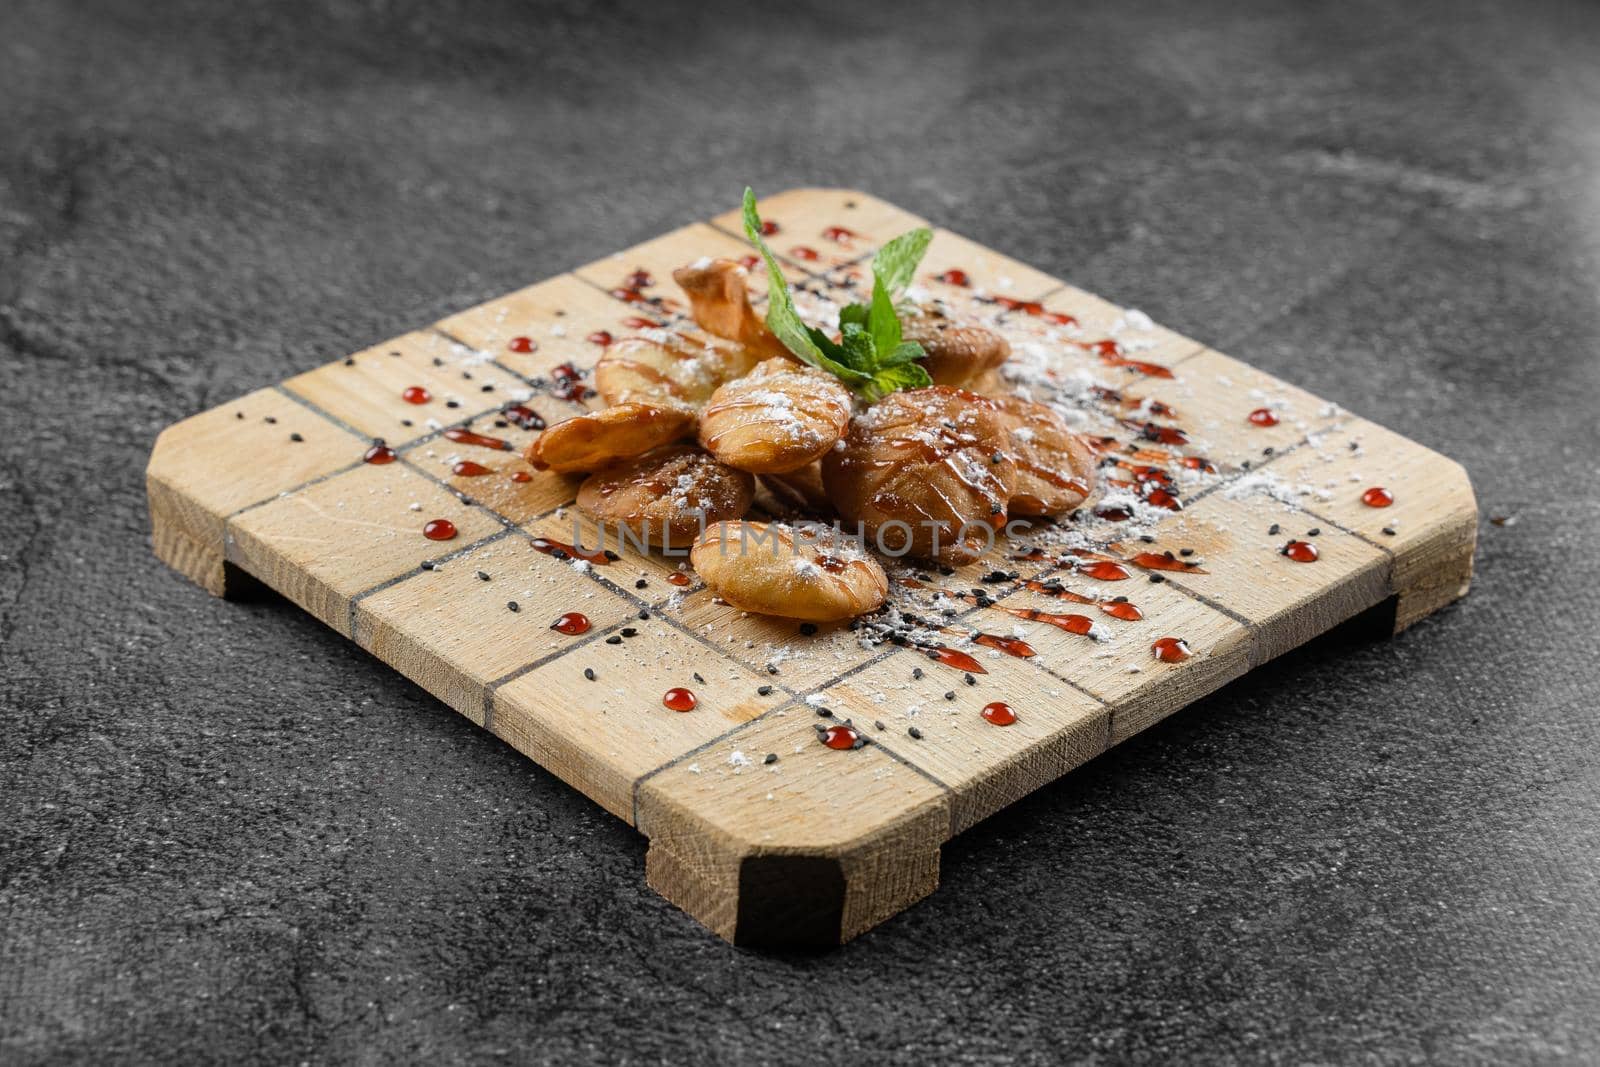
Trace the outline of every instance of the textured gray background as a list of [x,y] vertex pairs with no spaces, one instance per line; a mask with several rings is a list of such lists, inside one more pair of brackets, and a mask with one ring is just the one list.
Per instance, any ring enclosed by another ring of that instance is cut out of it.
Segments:
[[[561,1060],[961,1058],[1590,1059],[1600,1054],[1600,749],[1593,693],[1600,371],[1600,8],[1523,3],[1067,5],[871,14],[810,3],[642,8],[407,0],[277,5],[9,0],[0,5],[0,384],[5,399],[0,546],[4,718],[0,735],[0,1060],[460,1058],[490,1054]],[[765,191],[808,183],[857,185],[1111,297],[1461,459],[1486,512],[1518,521],[1483,528],[1474,596],[1394,642],[1332,638],[1272,664],[949,844],[936,895],[839,952],[781,958],[731,950],[644,887],[642,839],[595,806],[285,603],[214,602],[160,567],[149,551],[141,468],[163,424],[731,204],[746,181]]]

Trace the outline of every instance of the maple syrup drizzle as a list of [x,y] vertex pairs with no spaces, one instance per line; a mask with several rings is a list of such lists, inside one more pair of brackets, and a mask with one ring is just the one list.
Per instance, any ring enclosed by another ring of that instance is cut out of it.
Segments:
[[1367,506],[1375,508],[1385,508],[1393,505],[1394,499],[1392,492],[1385,488],[1376,486],[1368,489],[1362,494],[1361,500]]
[[682,713],[691,711],[697,706],[698,700],[694,693],[687,688],[675,687],[666,691],[662,699],[663,705],[670,710]]
[[957,268],[952,268],[934,276],[934,280],[952,286],[964,288],[969,288],[971,284],[970,278],[965,271]]
[[1191,651],[1184,640],[1170,636],[1157,639],[1152,645],[1152,654],[1157,660],[1167,663],[1179,663],[1191,657]]
[[976,632],[969,635],[973,643],[998,650],[1008,655],[1018,658],[1033,658],[1037,653],[1027,642],[1019,638],[981,632]]
[[475,462],[468,460],[463,460],[455,463],[452,468],[452,473],[459,477],[476,477],[494,473],[491,469]]
[[919,645],[918,648],[931,659],[944,665],[972,674],[987,674],[986,669],[974,658],[968,654],[945,646],[931,646]]
[[505,419],[514,425],[525,430],[542,430],[546,427],[546,423],[542,416],[528,406],[521,404],[513,404],[502,409],[502,414]]
[[453,427],[444,431],[442,436],[454,442],[458,443],[499,450],[508,450],[512,447],[506,440],[484,435],[459,427]]
[[591,627],[591,623],[588,617],[578,612],[567,612],[560,616],[551,624],[550,629],[554,630],[568,636],[576,636],[588,632]]
[[993,725],[1005,727],[1013,724],[1018,720],[1014,710],[1005,702],[995,701],[985,705],[980,712],[981,717]]
[[1114,340],[1107,339],[1079,346],[1098,356],[1104,365],[1131,370],[1144,376],[1165,379],[1174,379],[1176,375],[1168,368],[1159,364],[1130,358],[1124,354],[1122,346]]
[[836,750],[849,750],[861,746],[861,736],[855,728],[848,724],[837,724],[818,731],[819,741],[826,747]]
[[1158,424],[1154,422],[1139,422],[1134,420],[1118,419],[1120,424],[1137,432],[1140,438],[1160,444],[1177,446],[1186,444],[1190,441],[1188,434],[1180,428]]
[[668,575],[667,580],[670,584],[679,587],[685,587],[691,584],[692,579],[688,573],[680,571],[673,571]]
[[375,465],[382,465],[394,462],[398,454],[382,440],[378,439],[374,441],[371,447],[364,453],[363,462]]
[[440,518],[431,520],[425,524],[422,530],[423,536],[433,541],[445,541],[453,539],[457,536],[458,531],[454,523],[447,519]]
[[1168,554],[1152,552],[1140,552],[1127,561],[1135,566],[1148,570],[1168,571],[1199,574],[1208,573],[1198,564],[1180,559]]
[[1091,386],[1091,393],[1095,398],[1104,402],[1118,405],[1126,409],[1141,409],[1153,415],[1168,417],[1176,417],[1177,409],[1163,401],[1126,395],[1119,390],[1101,385]]
[[409,404],[420,405],[429,402],[432,398],[431,393],[425,388],[421,386],[409,386],[402,391],[401,398]]
[[559,558],[576,559],[582,560],[594,565],[605,565],[612,562],[612,557],[607,555],[603,550],[590,551],[561,541],[544,537],[537,537],[531,540],[531,545],[536,551]]
[[511,474],[511,480],[518,483],[526,483],[531,481],[533,476],[530,472],[519,470]]
[[1298,540],[1290,540],[1279,550],[1281,554],[1296,562],[1305,563],[1315,562],[1320,556],[1319,550],[1310,542]]
[[510,351],[517,353],[531,353],[537,351],[538,347],[537,342],[526,336],[517,336],[510,339],[507,346]]
[[1280,421],[1278,415],[1270,408],[1263,407],[1250,411],[1247,418],[1250,423],[1259,427],[1271,427],[1277,425]]
[[1079,573],[1094,579],[1104,581],[1119,581],[1131,578],[1131,573],[1121,563],[1111,560],[1096,560],[1088,563],[1075,563],[1072,568]]
[[1077,635],[1087,636],[1091,635],[1095,623],[1090,617],[1080,614],[1061,614],[1045,612],[1032,608],[1016,608],[1000,606],[1000,610],[1023,620],[1044,623]]

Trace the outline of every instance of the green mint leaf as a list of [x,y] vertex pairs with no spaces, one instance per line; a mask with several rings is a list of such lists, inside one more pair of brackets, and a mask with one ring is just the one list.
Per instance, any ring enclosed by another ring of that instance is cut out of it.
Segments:
[[850,365],[869,373],[876,370],[878,361],[873,336],[861,325],[853,322],[842,325],[841,342],[849,357],[847,361]]
[[879,368],[891,367],[907,363],[923,358],[927,354],[918,342],[902,342],[886,356],[879,354],[878,363]]
[[891,298],[881,279],[875,275],[869,319],[866,325],[872,336],[875,350],[880,359],[890,354],[900,345],[902,338],[902,328]]
[[775,258],[761,236],[761,223],[753,190],[747,187],[743,198],[743,225],[748,238],[763,257],[768,271],[768,308],[766,323],[783,344],[798,358],[809,365],[828,371],[854,387],[864,386],[870,379],[868,374],[840,363],[821,348],[795,310],[787,281]]
[[881,247],[875,255],[872,266],[875,277],[892,297],[898,296],[913,280],[915,270],[923,257],[932,238],[931,230],[924,227],[903,234]]
[[921,364],[909,362],[893,366],[880,368],[873,376],[871,381],[864,387],[863,392],[870,401],[874,402],[891,393],[899,390],[920,388],[932,385],[932,380],[925,368]]
[[806,327],[809,338],[828,359],[852,372],[859,372],[858,383],[863,382],[870,375],[871,365],[859,362],[856,356],[847,346],[835,341],[817,327]]
[[846,324],[853,322],[866,327],[869,321],[870,310],[866,305],[858,304],[850,304],[842,308],[839,313],[839,320],[841,328]]

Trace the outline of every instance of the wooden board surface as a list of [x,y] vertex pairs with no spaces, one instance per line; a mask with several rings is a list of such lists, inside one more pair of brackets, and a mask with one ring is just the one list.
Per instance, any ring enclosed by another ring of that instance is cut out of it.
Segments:
[[[1057,551],[1029,560],[1015,543],[935,582],[943,589],[988,588],[1001,606],[972,606],[952,622],[1013,634],[1008,607],[1088,612],[1023,583],[1050,577],[1094,600],[1126,595],[1144,615],[1134,622],[1098,616],[1100,641],[1042,624],[1019,627],[1037,655],[1022,659],[958,640],[987,670],[971,681],[914,648],[866,644],[847,627],[803,634],[795,623],[746,615],[717,600],[679,560],[624,551],[605,566],[576,565],[536,549],[534,538],[574,539],[576,479],[531,470],[520,454],[534,434],[503,417],[514,402],[552,423],[597,401],[553,386],[566,366],[582,374],[594,366],[608,341],[657,324],[689,333],[669,271],[703,256],[748,256],[733,211],[479,306],[173,425],[157,439],[147,476],[156,554],[212,593],[225,596],[240,570],[267,584],[645,833],[649,884],[720,935],[743,944],[840,943],[933,891],[943,841],[1262,662],[1386,601],[1399,630],[1464,594],[1471,576],[1477,506],[1458,464],[1187,338],[960,237],[938,229],[916,286],[1007,333],[1024,380],[1079,383],[1079,429],[1105,438],[1109,460],[1188,469],[1182,510],[1140,513],[1105,553],[1126,559],[1145,551],[1203,564],[1203,574],[1128,569],[1127,580],[1096,580]],[[877,244],[923,221],[859,191],[797,189],[762,202],[803,312],[850,299]],[[841,752],[818,743],[816,724],[849,717],[871,743]],[[1173,448],[1140,439],[1145,421],[1160,421],[1190,438]],[[688,714],[665,709],[661,695],[675,685],[692,688],[700,703]],[[1192,656],[1163,664],[1150,651],[1159,637],[1181,637]],[[549,628],[554,617],[575,610],[591,620],[589,632],[570,637]],[[505,451],[459,443],[445,435],[460,427],[505,440]],[[1291,536],[1315,543],[1319,559],[1299,564],[1279,552]],[[993,727],[978,710],[998,699],[1017,710],[1015,725]],[[453,540],[429,541],[420,531],[435,518],[455,524]],[[1372,485],[1390,489],[1393,505],[1375,509],[1361,499]],[[376,438],[395,451],[393,463],[363,462]],[[1277,423],[1255,426],[1247,415],[1268,407]],[[491,469],[489,474],[455,474],[463,459]],[[980,584],[994,570],[1016,573],[1015,582]],[[403,398],[413,386],[428,391],[425,404]]]

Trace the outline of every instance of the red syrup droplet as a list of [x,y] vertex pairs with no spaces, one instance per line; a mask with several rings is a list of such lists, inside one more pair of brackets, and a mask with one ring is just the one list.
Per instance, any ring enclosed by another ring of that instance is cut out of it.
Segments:
[[432,395],[426,388],[419,386],[410,386],[402,391],[401,396],[405,402],[415,405],[425,404],[432,399]]
[[525,430],[541,430],[546,427],[546,423],[542,416],[528,406],[520,404],[512,404],[502,410],[502,415],[515,426]]
[[1009,614],[1027,621],[1041,622],[1078,635],[1089,636],[1095,623],[1090,617],[1080,614],[1062,614],[1050,613],[1031,608],[1002,608]]
[[1280,549],[1280,553],[1294,561],[1302,563],[1308,563],[1316,561],[1320,554],[1315,545],[1309,542],[1296,540],[1291,540]]
[[531,547],[540,552],[561,559],[580,559],[595,565],[606,565],[612,561],[602,550],[589,551],[567,543],[544,537],[536,537],[531,542]]
[[759,257],[754,254],[750,254],[744,256],[739,259],[739,263],[748,271],[754,270],[761,262]]
[[632,329],[644,329],[661,328],[663,324],[654,320],[640,316],[629,316],[623,320],[624,324]]
[[526,483],[531,481],[533,476],[530,472],[520,470],[511,473],[511,480],[518,483]]
[[849,750],[857,747],[861,741],[860,733],[852,726],[845,724],[837,724],[819,732],[818,736],[821,743],[830,749],[841,750]]
[[492,473],[491,469],[475,462],[468,460],[463,460],[453,464],[452,471],[455,476],[462,477],[476,477]]
[[518,336],[510,339],[507,346],[510,351],[517,353],[531,353],[536,351],[538,347],[537,343],[531,338],[526,336]]
[[648,271],[641,269],[636,269],[625,278],[623,282],[624,287],[631,290],[638,290],[654,285],[654,279]]
[[761,224],[761,233],[765,236],[770,236],[774,235],[780,231],[780,227],[777,222],[770,220],[763,220]]
[[1132,575],[1122,564],[1108,560],[1099,560],[1085,564],[1081,564],[1076,567],[1077,572],[1095,579],[1105,581],[1116,581],[1129,579]]
[[1007,703],[997,701],[985,705],[980,712],[981,717],[990,723],[997,726],[1010,726],[1018,720],[1016,714]]
[[687,573],[679,571],[674,571],[668,575],[667,580],[670,584],[679,587],[684,587],[689,585],[692,579]]
[[972,641],[977,644],[996,649],[1016,658],[1033,658],[1037,652],[1026,642],[1018,638],[986,633],[979,633],[972,636]]
[[426,538],[436,541],[447,541],[455,538],[458,533],[456,526],[449,519],[432,519],[424,525],[422,532]]
[[1132,514],[1128,509],[1120,507],[1100,507],[1093,512],[1097,517],[1110,522],[1123,522],[1131,518]]
[[453,442],[498,450],[509,450],[512,446],[506,441],[499,438],[483,435],[458,427],[454,427],[444,431],[443,436]]
[[1365,505],[1376,508],[1387,508],[1394,502],[1394,495],[1384,487],[1371,487],[1364,492],[1361,498]]
[[586,339],[592,343],[603,347],[608,346],[613,342],[614,338],[610,332],[603,330],[599,330],[589,334]]
[[1141,552],[1127,562],[1144,569],[1202,574],[1207,573],[1199,565],[1161,553],[1149,552]]
[[582,379],[582,373],[570,361],[555,366],[551,372],[553,383],[550,388],[551,394],[560,399],[572,401],[581,400],[585,391]]
[[1183,464],[1186,469],[1199,470],[1205,473],[1215,473],[1216,469],[1214,465],[1208,460],[1203,457],[1195,456],[1186,456],[1181,459]]
[[791,255],[798,259],[810,262],[818,260],[821,257],[817,251],[807,246],[796,246],[791,249]]
[[830,226],[823,231],[823,237],[834,242],[848,246],[857,235],[848,229],[838,226]]
[[696,707],[698,702],[694,693],[688,689],[680,687],[675,687],[666,691],[662,699],[663,705],[670,710],[681,713],[691,711]]
[[1157,660],[1167,663],[1179,663],[1191,657],[1191,651],[1184,640],[1173,637],[1161,637],[1152,644],[1152,654]]
[[1055,325],[1064,326],[1069,326],[1076,325],[1078,321],[1075,317],[1067,313],[1046,311],[1041,313],[1039,317],[1045,321]]
[[1161,425],[1153,422],[1139,422],[1131,420],[1119,420],[1121,424],[1136,431],[1142,439],[1166,445],[1182,445],[1188,443],[1189,435],[1179,427]]
[[375,440],[371,447],[366,451],[363,457],[364,462],[376,465],[381,465],[394,462],[398,454],[382,440]]
[[952,268],[934,276],[934,280],[953,286],[966,288],[971,286],[970,276],[964,271],[957,268]]
[[1248,421],[1252,424],[1259,427],[1269,427],[1277,425],[1279,421],[1278,415],[1269,408],[1259,408],[1250,412],[1247,417]]
[[1142,612],[1136,605],[1126,601],[1102,601],[1097,605],[1102,612],[1123,621],[1139,621],[1144,617]]
[[568,636],[576,636],[586,633],[591,627],[591,623],[587,616],[577,612],[569,612],[560,616],[551,624],[550,628]]
[[921,646],[923,651],[931,659],[944,665],[973,674],[988,674],[986,670],[972,655],[944,646]]
[[1153,506],[1159,507],[1168,510],[1179,511],[1183,509],[1182,501],[1172,492],[1166,488],[1158,487],[1151,490],[1145,497],[1146,502]]

